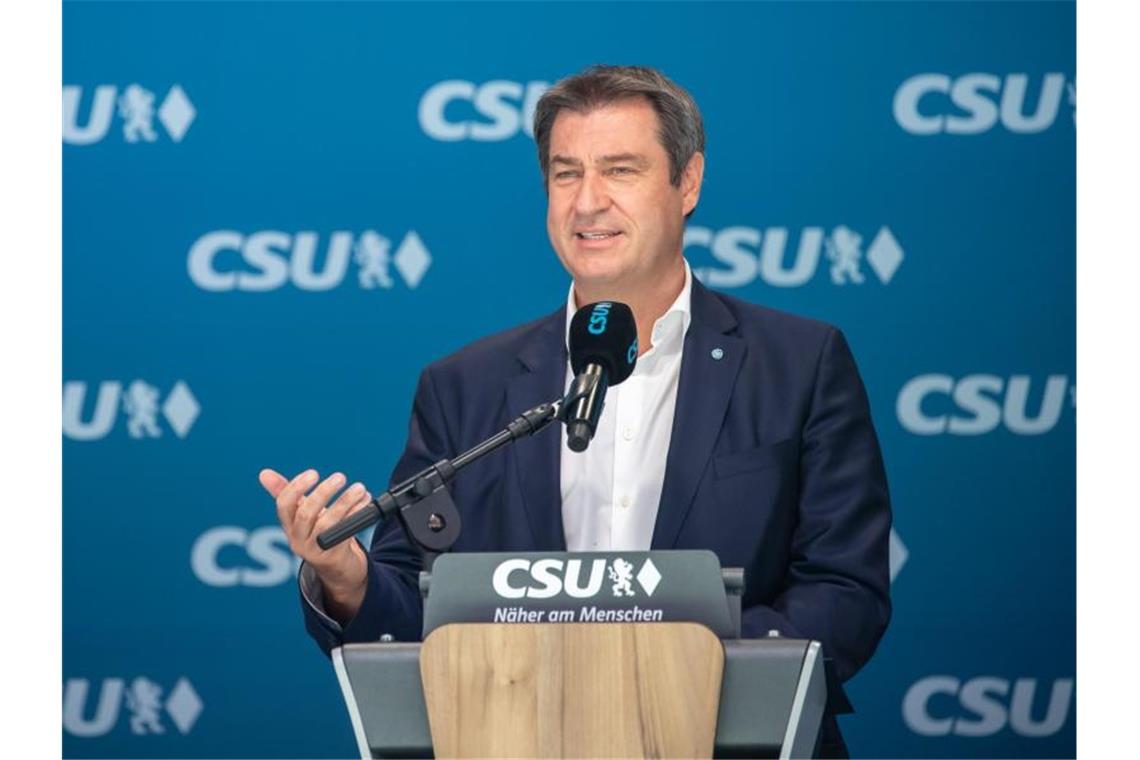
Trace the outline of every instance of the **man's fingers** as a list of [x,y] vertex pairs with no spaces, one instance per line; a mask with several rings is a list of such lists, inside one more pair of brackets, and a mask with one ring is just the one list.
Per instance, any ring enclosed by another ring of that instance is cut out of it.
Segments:
[[351,514],[366,506],[371,499],[371,494],[366,491],[361,483],[357,483],[342,493],[335,503],[318,516],[312,530],[311,539],[315,542],[319,535],[337,524]]
[[308,495],[302,499],[293,522],[295,539],[302,542],[308,540],[312,533],[314,524],[324,509],[326,504],[335,492],[343,486],[346,480],[344,475],[338,472],[327,478]]
[[295,520],[295,516],[302,496],[316,481],[319,476],[316,471],[309,469],[298,475],[283,488],[279,492],[276,498],[278,517],[286,531],[290,531]]
[[271,469],[267,468],[260,471],[258,478],[262,486],[267,490],[271,497],[275,499],[288,484],[288,480],[279,473]]
[[316,470],[310,469],[295,476],[282,491],[278,497],[285,497],[300,498],[319,480],[319,474]]
[[373,498],[371,493],[366,491],[360,499],[346,509],[344,514],[339,515],[337,519],[338,522],[354,514],[367,506]]
[[357,482],[343,492],[336,501],[327,511],[331,520],[340,520],[354,507],[360,502],[366,493],[366,489],[362,483]]

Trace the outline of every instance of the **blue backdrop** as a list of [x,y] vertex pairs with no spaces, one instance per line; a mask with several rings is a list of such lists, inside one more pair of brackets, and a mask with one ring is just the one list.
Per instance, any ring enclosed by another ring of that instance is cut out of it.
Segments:
[[402,448],[415,380],[421,366],[476,338],[549,312],[564,302],[568,280],[545,238],[545,201],[528,119],[546,84],[595,62],[653,64],[694,93],[707,121],[708,166],[702,199],[686,233],[686,256],[705,283],[750,300],[838,324],[850,340],[869,391],[895,503],[893,621],[874,659],[849,685],[858,713],[841,721],[854,754],[878,756],[1072,756],[1075,744],[1075,5],[1067,2],[700,3],[64,3],[64,368],[64,752],[73,757],[348,757],[356,748],[331,668],[302,630],[291,555],[256,477],[259,469],[342,471],[378,490]]

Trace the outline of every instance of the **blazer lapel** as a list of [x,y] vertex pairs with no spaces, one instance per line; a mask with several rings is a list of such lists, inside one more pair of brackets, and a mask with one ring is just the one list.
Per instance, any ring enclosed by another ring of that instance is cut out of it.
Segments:
[[[528,440],[520,440],[512,446],[518,469],[508,487],[518,487],[535,539],[535,551],[565,551],[566,545],[562,521],[560,486],[560,458],[561,424],[555,422]],[[567,357],[565,342],[565,306],[557,313],[547,318],[534,337],[519,353],[518,357],[526,370],[509,382],[507,388],[507,413],[510,419],[533,407],[561,396],[564,392]]]
[[691,508],[698,483],[705,469],[722,426],[733,388],[744,357],[745,341],[728,334],[736,325],[736,321],[725,305],[694,279],[692,287],[692,319],[685,341],[673,424],[661,497],[651,545],[653,549],[673,549],[682,524]]

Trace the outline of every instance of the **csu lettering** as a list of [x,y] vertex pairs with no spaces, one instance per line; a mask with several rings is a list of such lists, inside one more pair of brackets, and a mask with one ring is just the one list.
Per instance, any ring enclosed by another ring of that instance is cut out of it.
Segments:
[[[300,562],[290,549],[284,532],[279,526],[266,526],[251,531],[235,526],[220,526],[205,532],[195,541],[191,550],[191,567],[196,577],[205,584],[217,587],[249,586],[256,587],[274,586],[289,581],[296,575]],[[222,556],[223,552],[234,555],[223,563]]]
[[[924,374],[911,379],[900,390],[896,404],[897,417],[903,428],[917,435],[978,435],[991,432],[1003,423],[1010,432],[1020,435],[1040,435],[1053,429],[1060,419],[1067,389],[1071,390],[1066,375],[1048,376],[1035,417],[1030,415],[1029,408],[1032,382],[1028,375],[1013,375],[1007,381],[999,376],[984,374],[970,375],[958,380],[943,374]],[[941,406],[945,411],[936,411],[935,406]]]
[[306,291],[326,291],[341,285],[347,277],[350,261],[358,266],[356,280],[363,289],[390,289],[394,287],[393,272],[398,273],[410,290],[417,287],[432,262],[432,256],[415,230],[409,230],[394,251],[391,241],[373,230],[367,230],[358,236],[348,231],[333,231],[323,247],[318,233],[314,231],[291,233],[275,230],[258,231],[248,235],[232,230],[219,230],[207,233],[194,242],[188,254],[187,267],[190,278],[201,289],[214,292],[236,291],[259,292],[274,290],[289,284]]
[[589,323],[587,328],[590,333],[596,335],[600,335],[604,333],[607,327],[608,315],[611,308],[611,303],[600,303],[595,306],[590,315]]
[[[906,131],[916,135],[932,135],[941,133],[971,135],[986,132],[999,123],[1011,132],[1025,134],[1042,132],[1054,124],[1067,91],[1068,102],[1075,110],[1076,100],[1075,82],[1066,83],[1065,74],[1054,72],[1044,75],[1037,90],[1036,104],[1027,103],[1030,86],[1030,77],[1023,73],[1009,74],[1004,78],[988,73],[970,73],[954,79],[944,74],[926,73],[909,78],[901,84],[894,96],[893,111],[897,123]],[[1032,113],[1026,113],[1026,107],[1032,105]]]
[[[982,737],[994,735],[1009,726],[1016,734],[1027,737],[1043,737],[1055,734],[1065,725],[1071,708],[1074,685],[1072,677],[1053,681],[1043,719],[1035,720],[1033,716],[1042,714],[1037,702],[1037,679],[1019,678],[1012,685],[1006,678],[980,677],[963,682],[951,676],[931,676],[914,683],[904,697],[902,708],[903,719],[911,730],[923,736],[943,736]],[[943,703],[937,710],[934,705],[939,702]]]
[[[172,723],[182,735],[189,733],[203,711],[204,705],[189,679],[182,675],[169,690],[164,684],[145,676],[137,676],[131,679],[119,677],[104,678],[101,682],[85,678],[68,678],[64,685],[62,718],[64,731],[74,737],[91,738],[103,736],[115,730],[121,723],[120,717],[124,707],[129,715],[128,725],[131,733],[138,735],[168,735],[167,722]],[[92,701],[92,694],[96,689],[98,694]]]
[[499,141],[508,139],[521,132],[533,138],[533,118],[537,101],[550,85],[542,81],[532,81],[526,84],[503,80],[490,81],[480,85],[465,80],[446,80],[438,83],[427,90],[421,98],[418,109],[419,122],[425,134],[436,140],[452,142],[465,140],[486,141]]
[[[694,249],[704,249],[718,265],[713,267],[694,265],[693,274],[707,285],[719,288],[744,287],[759,279],[766,285],[783,288],[799,287],[809,283],[821,268],[828,272],[828,279],[833,285],[857,287],[870,280],[865,266],[885,285],[891,281],[905,258],[905,252],[888,226],[882,225],[873,236],[860,234],[846,225],[838,225],[829,232],[822,226],[810,226],[791,231],[785,227],[758,228],[747,226],[730,226],[718,230],[697,226],[686,227],[682,246],[687,254]],[[694,253],[691,260],[700,261],[704,254]]]
[[569,597],[580,598],[592,597],[600,591],[605,577],[606,559],[592,559],[589,577],[586,583],[582,584],[582,559],[571,559],[566,562],[556,559],[543,559],[532,562],[522,558],[506,560],[497,566],[492,576],[492,587],[499,596],[511,599],[527,598],[544,599],[555,597],[564,591]]
[[83,86],[66,84],[63,89],[63,124],[62,133],[64,145],[86,146],[101,142],[109,134],[115,114],[122,120],[122,139],[124,143],[145,144],[159,142],[161,132],[156,126],[160,124],[174,143],[181,142],[197,114],[196,108],[180,85],[174,84],[160,101],[158,92],[150,90],[137,83],[121,87],[111,84],[98,85],[90,98],[85,99]]

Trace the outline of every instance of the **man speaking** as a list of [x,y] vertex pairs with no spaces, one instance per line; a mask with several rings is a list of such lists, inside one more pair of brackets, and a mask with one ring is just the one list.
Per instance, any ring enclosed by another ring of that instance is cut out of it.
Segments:
[[[418,384],[406,448],[393,472],[393,484],[500,431],[515,415],[563,394],[572,377],[567,350],[568,325],[580,305],[617,300],[633,308],[639,354],[632,376],[610,389],[592,441],[583,453],[570,450],[558,426],[466,467],[450,488],[465,525],[454,551],[553,551],[710,549],[723,565],[745,568],[742,636],[778,635],[819,640],[829,664],[830,698],[820,750],[826,755],[846,753],[833,716],[850,710],[840,686],[870,658],[890,618],[888,544],[891,517],[885,472],[864,389],[846,340],[835,327],[759,307],[709,290],[695,280],[681,250],[685,220],[698,204],[705,164],[703,122],[691,96],[660,73],[649,68],[597,66],[557,83],[537,103],[534,132],[548,199],[547,226],[550,241],[573,281],[566,304],[542,319],[478,341],[424,369]],[[420,638],[422,612],[418,582],[420,558],[393,519],[376,531],[368,553],[354,540],[321,551],[315,538],[372,498],[359,483],[347,489],[339,472],[322,481],[311,469],[290,480],[267,469],[259,479],[272,496],[292,549],[304,560],[300,580],[307,629],[325,651],[346,642]]]

